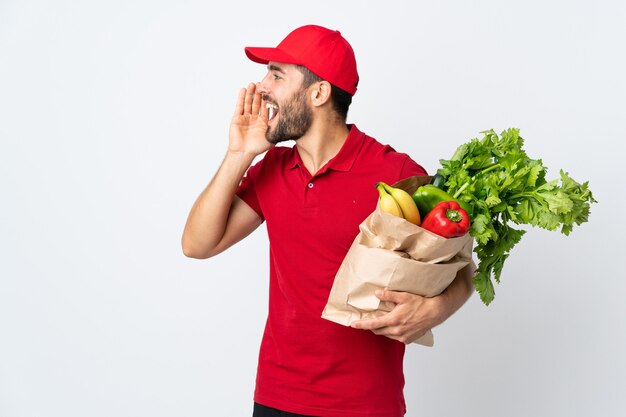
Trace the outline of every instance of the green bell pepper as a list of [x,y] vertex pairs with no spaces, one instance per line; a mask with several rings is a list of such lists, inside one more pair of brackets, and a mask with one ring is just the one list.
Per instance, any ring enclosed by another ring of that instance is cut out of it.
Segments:
[[472,207],[466,202],[458,200],[448,193],[440,188],[432,184],[427,184],[420,187],[411,195],[416,204],[423,219],[438,203],[445,201],[456,201],[462,209],[466,211],[472,219],[473,213]]

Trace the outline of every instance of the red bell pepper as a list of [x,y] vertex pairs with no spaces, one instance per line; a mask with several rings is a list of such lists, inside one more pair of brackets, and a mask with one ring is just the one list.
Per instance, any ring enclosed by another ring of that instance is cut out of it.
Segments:
[[462,209],[456,201],[443,201],[435,205],[435,206],[424,218],[422,222],[421,227],[445,238],[450,238],[462,236],[468,232],[470,227],[470,222],[469,217],[466,211]]

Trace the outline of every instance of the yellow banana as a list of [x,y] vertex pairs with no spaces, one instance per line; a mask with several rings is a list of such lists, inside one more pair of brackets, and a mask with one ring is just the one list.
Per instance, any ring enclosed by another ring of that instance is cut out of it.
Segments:
[[403,218],[402,210],[396,201],[385,189],[384,184],[379,182],[375,185],[379,192],[379,205],[382,211]]
[[402,211],[402,215],[405,219],[414,224],[419,225],[421,224],[421,219],[419,211],[417,206],[411,195],[403,189],[390,186],[384,183],[381,183],[388,194],[392,196]]

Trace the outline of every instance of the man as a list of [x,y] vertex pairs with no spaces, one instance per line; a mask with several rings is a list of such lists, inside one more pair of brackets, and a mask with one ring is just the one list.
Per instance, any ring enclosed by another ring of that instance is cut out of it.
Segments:
[[[382,291],[378,298],[397,304],[393,310],[380,318],[360,321],[346,327],[321,318],[334,277],[358,230],[358,226],[376,206],[378,195],[374,185],[378,181],[392,183],[412,175],[425,175],[423,168],[406,155],[378,142],[360,131],[354,124],[346,124],[348,108],[357,89],[358,73],[353,50],[339,32],[308,24],[294,30],[275,48],[246,47],[245,52],[250,60],[267,65],[267,73],[259,84],[252,83],[240,91],[230,127],[227,153],[215,175],[193,205],[182,238],[183,253],[192,258],[207,258],[218,254],[245,237],[265,221],[270,244],[270,268],[269,311],[260,351],[254,400],[254,417],[269,416],[400,417],[406,412],[403,394],[404,380],[402,365],[405,346],[445,320],[467,300],[472,291],[470,268],[463,269],[443,295],[429,299],[406,293]],[[273,145],[289,140],[296,141],[293,147]],[[264,153],[264,157],[251,167],[254,158]]]

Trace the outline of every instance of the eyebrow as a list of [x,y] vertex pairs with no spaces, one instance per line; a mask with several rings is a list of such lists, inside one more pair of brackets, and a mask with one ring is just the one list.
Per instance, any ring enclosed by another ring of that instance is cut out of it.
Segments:
[[272,64],[271,64],[269,65],[268,66],[268,70],[272,71],[277,71],[281,73],[286,74],[286,71],[282,68],[276,65]]

